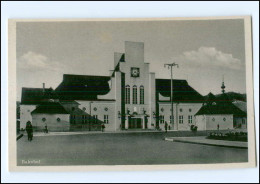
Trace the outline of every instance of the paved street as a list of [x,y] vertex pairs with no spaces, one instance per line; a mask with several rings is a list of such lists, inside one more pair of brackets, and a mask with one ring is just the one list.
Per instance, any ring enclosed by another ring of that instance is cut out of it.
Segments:
[[203,145],[166,141],[164,140],[165,134],[161,132],[149,132],[151,133],[146,133],[98,134],[72,135],[36,136],[32,142],[28,142],[26,135],[17,141],[17,147],[18,165],[117,165],[128,164],[132,165],[139,164],[183,164],[206,163],[222,163],[247,162],[247,149],[231,148]]

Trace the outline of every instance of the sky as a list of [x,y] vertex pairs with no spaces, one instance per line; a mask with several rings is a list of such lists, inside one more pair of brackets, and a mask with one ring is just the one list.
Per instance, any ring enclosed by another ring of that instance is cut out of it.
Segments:
[[226,92],[230,91],[242,93],[246,93],[244,24],[242,19],[234,19],[232,20],[219,20],[151,21],[134,21],[128,22],[120,21],[102,21],[98,22],[94,21],[88,22],[84,21],[62,22],[18,22],[16,29],[16,51],[17,73],[17,100],[21,101],[21,91],[22,87],[33,87],[40,88],[44,82],[47,88],[52,87],[54,90],[62,81],[63,74],[96,75],[109,75],[109,70],[112,70],[114,66],[114,52],[124,52],[124,41],[131,41],[144,42],[144,54],[145,62],[150,64],[150,71],[156,73],[156,78],[170,78],[170,71],[166,68],[164,68],[164,64],[174,62],[179,64],[179,68],[174,68],[173,73],[174,79],[186,79],[193,88],[203,95],[210,93],[217,94],[221,92],[221,86],[223,75],[225,80]]

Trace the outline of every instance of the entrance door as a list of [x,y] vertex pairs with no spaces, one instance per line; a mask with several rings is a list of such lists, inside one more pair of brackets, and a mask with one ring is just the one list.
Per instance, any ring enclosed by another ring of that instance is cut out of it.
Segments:
[[148,127],[148,124],[147,126],[148,122],[148,118],[146,116],[145,119],[145,129],[149,128]]
[[129,122],[129,128],[135,129],[138,128],[142,128],[142,119],[140,118],[131,118]]

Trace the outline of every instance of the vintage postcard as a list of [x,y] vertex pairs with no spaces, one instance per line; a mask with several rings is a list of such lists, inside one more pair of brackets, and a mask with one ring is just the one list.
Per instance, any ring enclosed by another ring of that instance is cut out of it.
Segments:
[[128,19],[9,19],[9,171],[80,171],[194,169],[214,169],[256,167],[253,95],[251,16],[238,16],[234,17],[172,18]]

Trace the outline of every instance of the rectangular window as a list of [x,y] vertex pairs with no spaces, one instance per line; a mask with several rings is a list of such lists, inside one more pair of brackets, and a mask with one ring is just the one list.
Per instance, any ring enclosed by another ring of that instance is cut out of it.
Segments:
[[88,118],[86,114],[85,116],[85,123],[89,122],[88,121]]
[[242,124],[246,124],[246,123],[245,119],[242,119]]
[[125,102],[126,104],[130,104],[130,86],[127,85],[125,88]]
[[170,122],[173,123],[174,123],[174,115],[173,118],[170,114]]
[[183,124],[183,115],[180,115],[179,118],[179,124]]
[[109,123],[108,115],[104,115],[104,123],[107,124]]
[[81,120],[83,125],[85,122],[85,115],[82,115],[82,116]]
[[92,121],[96,124],[98,120],[98,115],[94,115],[94,121]]
[[140,104],[144,104],[144,87],[142,86],[140,86]]
[[162,115],[160,115],[160,124],[163,124],[164,122],[164,116]]
[[71,124],[75,124],[76,120],[76,119],[75,115],[71,115],[70,118],[71,116]]
[[188,118],[188,123],[191,124],[192,124],[192,115],[189,115]]
[[137,87],[135,86],[133,86],[133,104],[137,104]]

